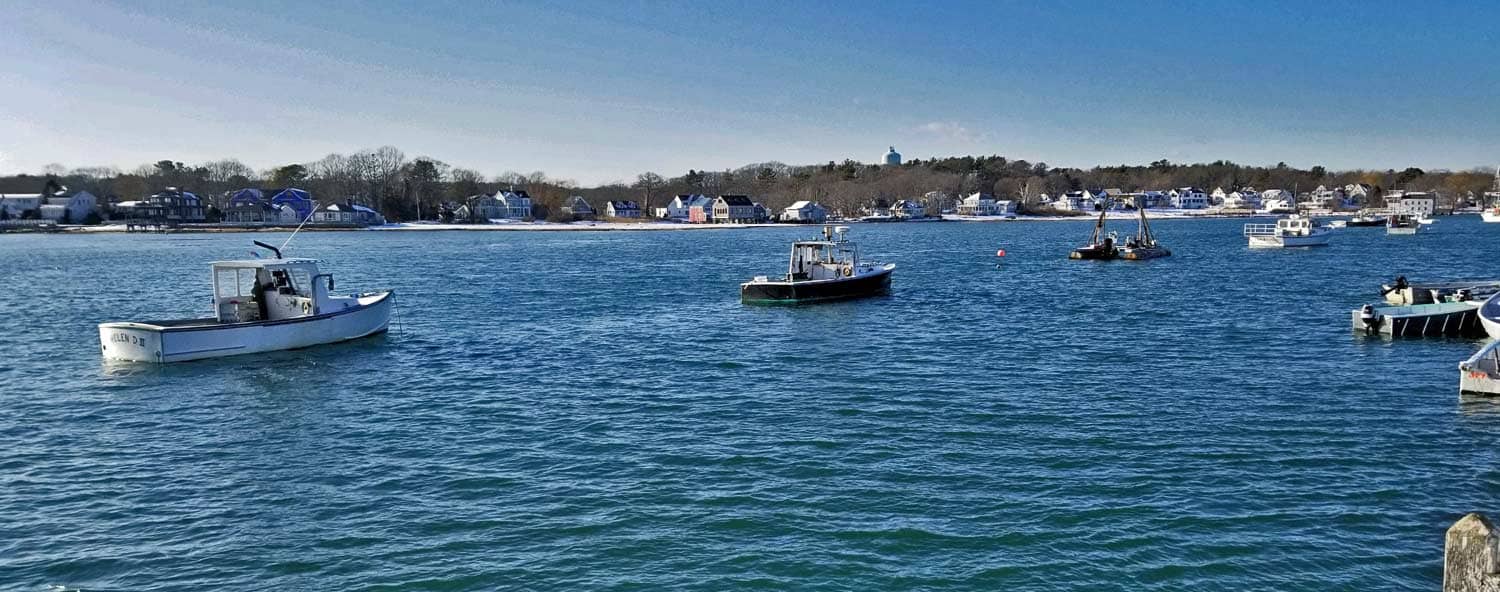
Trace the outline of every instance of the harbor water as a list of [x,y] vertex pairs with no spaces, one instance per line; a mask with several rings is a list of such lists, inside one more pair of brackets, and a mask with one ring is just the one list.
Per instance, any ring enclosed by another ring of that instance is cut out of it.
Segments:
[[1419,236],[1387,237],[1381,227],[1337,230],[1329,248],[1250,251],[1239,231],[1245,220],[1160,220],[1151,225],[1173,256],[1141,263],[1067,260],[1088,235],[1090,221],[855,225],[863,256],[898,264],[890,297],[807,307],[747,307],[738,302],[738,282],[784,271],[789,241],[814,235],[816,228],[649,232],[335,232],[299,234],[289,254],[323,259],[340,292],[395,288],[400,311],[389,335],[301,351],[158,366],[103,363],[95,324],[208,314],[210,261],[246,257],[254,238],[279,244],[282,234],[2,235],[0,246],[0,588],[107,590],[1407,590],[1439,587],[1444,529],[1468,510],[1500,510],[1500,404],[1458,397],[1456,364],[1481,346],[1479,341],[1364,338],[1349,329],[1349,314],[1398,273],[1417,279],[1498,276],[1491,257],[1500,226],[1448,216]]

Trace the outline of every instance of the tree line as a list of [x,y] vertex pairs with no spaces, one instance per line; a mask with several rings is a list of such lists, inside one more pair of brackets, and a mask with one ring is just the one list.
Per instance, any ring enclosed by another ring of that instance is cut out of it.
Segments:
[[392,220],[438,219],[446,205],[462,204],[472,195],[514,189],[525,189],[537,204],[538,218],[556,211],[569,196],[581,195],[600,210],[604,200],[628,200],[640,203],[644,212],[665,205],[675,194],[746,194],[775,211],[799,200],[818,201],[833,210],[851,213],[875,200],[919,199],[932,192],[952,198],[979,191],[1018,201],[1023,208],[1037,206],[1041,195],[1088,189],[1118,188],[1127,191],[1194,186],[1208,191],[1221,186],[1227,191],[1243,187],[1308,191],[1320,185],[1331,187],[1359,183],[1372,187],[1371,200],[1390,189],[1437,191],[1448,204],[1494,189],[1495,175],[1489,170],[1329,170],[1319,165],[1304,170],[1282,163],[1272,166],[1247,165],[1224,161],[1184,164],[1161,160],[1142,165],[1097,166],[1089,169],[1058,167],[995,155],[916,159],[894,166],[859,163],[851,159],[815,165],[792,165],[771,161],[718,171],[692,169],[675,177],[647,171],[631,179],[588,188],[538,171],[527,174],[510,171],[491,176],[425,156],[410,158],[397,148],[388,146],[346,154],[331,154],[312,162],[294,163],[259,171],[233,158],[194,164],[166,159],[127,171],[114,168],[49,165],[39,174],[0,175],[0,193],[36,193],[48,179],[114,202],[141,199],[168,186],[198,193],[212,208],[223,210],[228,192],[247,187],[307,189],[321,202],[351,199],[378,209]]

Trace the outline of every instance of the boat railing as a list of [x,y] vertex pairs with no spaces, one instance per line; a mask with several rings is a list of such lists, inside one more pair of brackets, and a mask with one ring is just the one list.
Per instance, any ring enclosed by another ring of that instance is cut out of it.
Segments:
[[1274,224],[1245,224],[1243,232],[1243,236],[1267,236],[1276,234],[1277,226]]

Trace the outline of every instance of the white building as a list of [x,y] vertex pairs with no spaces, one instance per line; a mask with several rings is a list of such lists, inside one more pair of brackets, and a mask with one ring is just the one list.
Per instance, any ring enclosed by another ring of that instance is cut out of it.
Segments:
[[1261,211],[1264,213],[1279,214],[1286,213],[1294,213],[1296,210],[1296,199],[1290,192],[1279,189],[1269,189],[1260,193],[1261,203]]
[[689,212],[693,201],[697,198],[707,198],[699,195],[682,194],[677,196],[667,204],[666,208],[659,208],[663,211],[659,217],[675,220],[686,220],[690,217]]
[[977,192],[964,198],[958,207],[958,214],[968,216],[1014,216],[1016,212],[1014,201],[1005,200],[997,200],[991,195]]
[[785,222],[808,223],[823,223],[827,217],[827,209],[815,202],[803,200],[795,202],[783,210],[781,214],[781,220]]
[[713,203],[712,210],[714,223],[752,223],[756,222],[755,204],[746,195],[720,195]]
[[1168,192],[1173,207],[1180,209],[1204,209],[1208,207],[1208,194],[1196,187],[1182,187]]
[[903,199],[896,202],[890,210],[891,214],[895,217],[902,218],[921,218],[925,216],[925,207],[920,203],[913,200],[907,200]]
[[1210,200],[1213,205],[1218,205],[1228,207],[1226,204],[1231,192],[1227,192],[1221,187],[1216,187],[1214,191],[1210,194]]
[[1400,209],[1427,217],[1432,216],[1436,210],[1436,200],[1433,194],[1425,192],[1405,192],[1400,198],[1399,205]]
[[504,206],[505,212],[504,218],[527,219],[532,217],[533,200],[525,190],[499,191],[494,197]]
[[1093,211],[1093,203],[1092,194],[1086,191],[1069,191],[1059,196],[1052,201],[1052,208],[1061,211]]
[[1261,194],[1252,187],[1246,187],[1228,194],[1224,199],[1221,205],[1225,208],[1232,209],[1258,209],[1261,205]]

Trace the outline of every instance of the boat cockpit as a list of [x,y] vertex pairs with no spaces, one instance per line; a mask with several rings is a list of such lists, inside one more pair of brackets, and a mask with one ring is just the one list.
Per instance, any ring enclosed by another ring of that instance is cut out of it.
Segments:
[[333,283],[332,275],[319,273],[316,261],[309,259],[277,259],[217,262],[212,264],[216,318],[221,323],[235,323],[283,320],[320,314],[328,305]]
[[788,281],[813,281],[837,279],[841,277],[851,277],[858,271],[859,263],[857,248],[854,243],[847,240],[844,236],[848,229],[841,226],[835,231],[839,234],[836,240],[833,236],[833,229],[824,228],[825,240],[795,242],[792,247],[788,273]]

